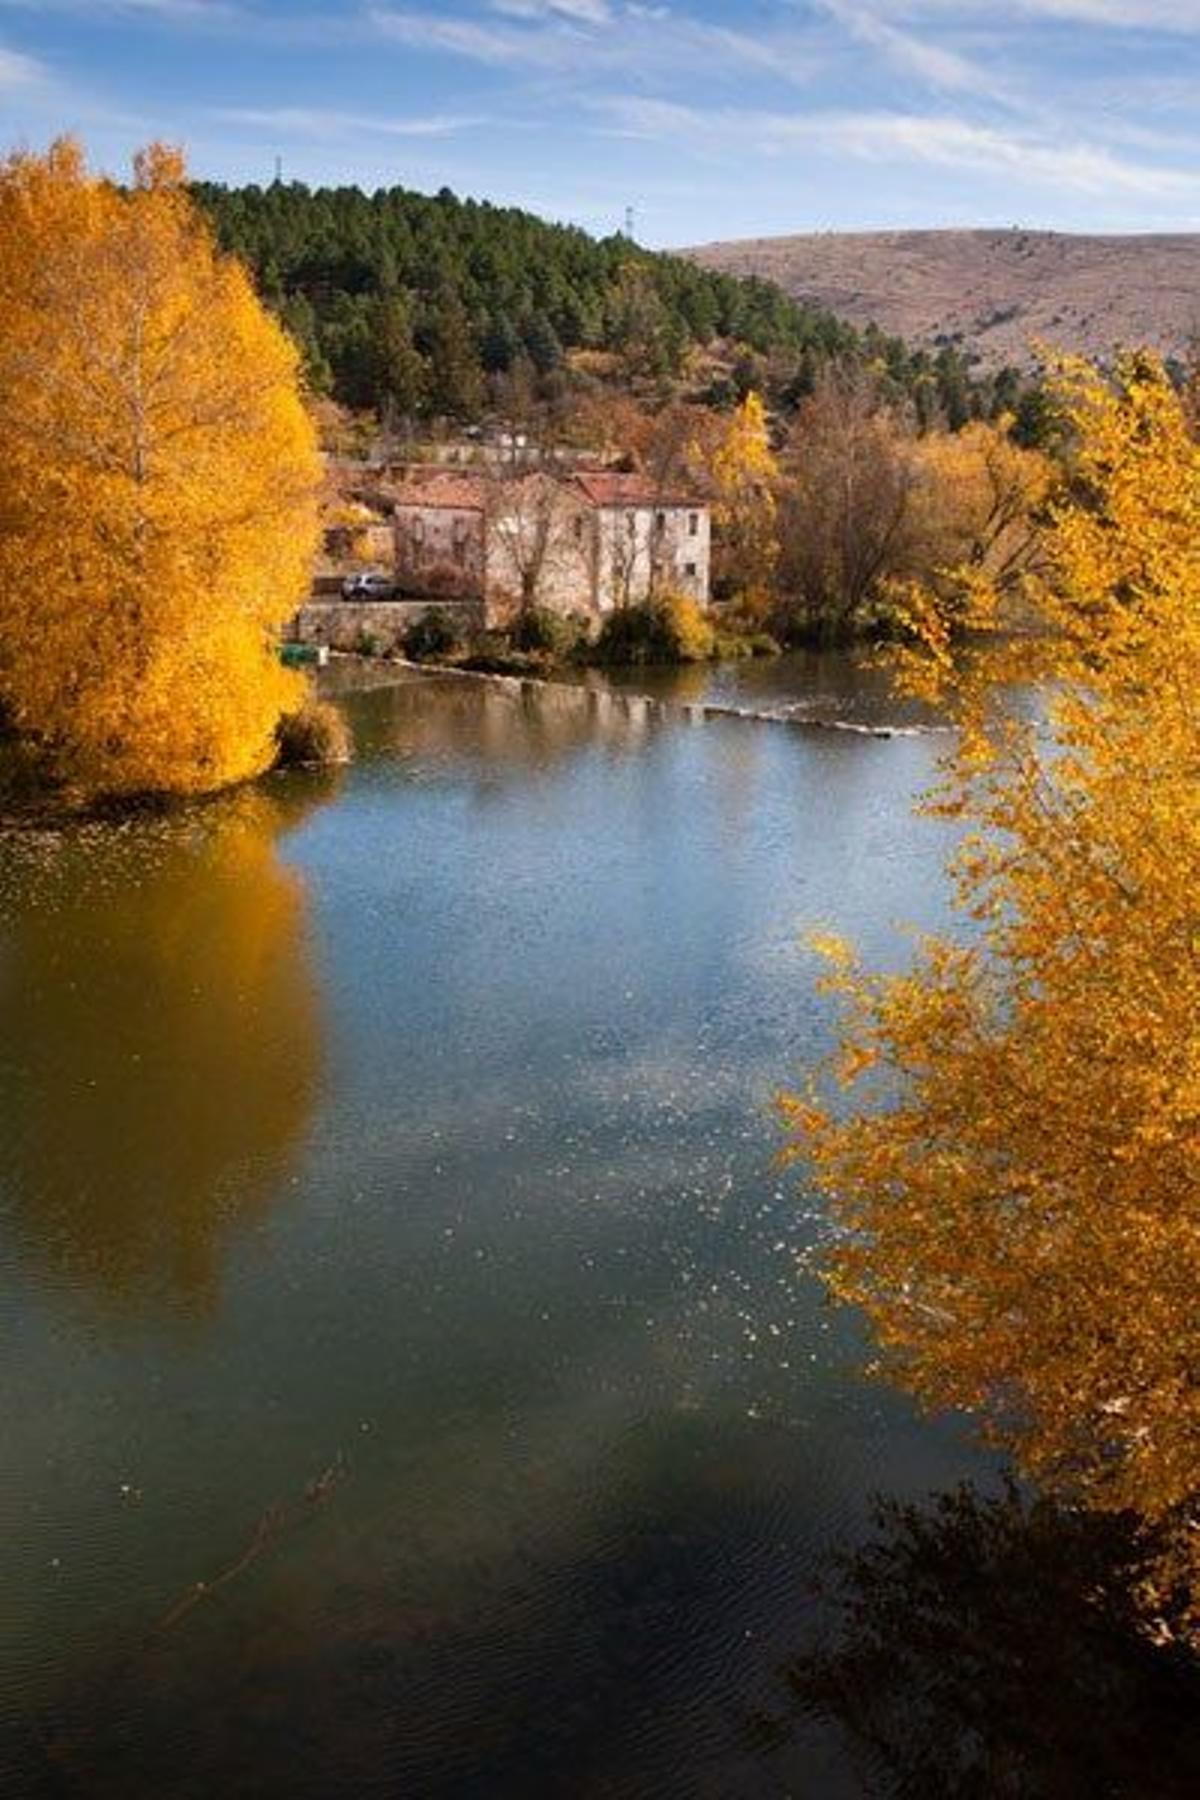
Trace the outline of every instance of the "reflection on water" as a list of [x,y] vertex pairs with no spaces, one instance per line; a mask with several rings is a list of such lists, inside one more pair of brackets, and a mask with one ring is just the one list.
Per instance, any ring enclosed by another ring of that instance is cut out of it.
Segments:
[[602,747],[609,752],[635,752],[652,735],[670,727],[661,710],[638,697],[516,679],[431,674],[381,681],[360,709],[359,754],[368,758],[400,753],[429,767],[442,759],[457,768],[464,757],[472,757],[484,782],[502,783],[552,766],[582,750]]
[[[866,1533],[871,1490],[913,1498],[990,1467],[954,1425],[918,1421],[903,1398],[863,1384],[855,1321],[830,1311],[804,1266],[823,1220],[773,1165],[772,1091],[824,1047],[825,1019],[796,939],[805,924],[839,925],[880,965],[908,953],[893,921],[943,923],[945,826],[911,820],[911,799],[932,777],[937,740],[872,738],[698,718],[625,694],[387,675],[346,699],[361,755],[335,794],[294,776],[194,813],[4,846],[0,879],[0,1315],[7,1329],[0,1406],[0,1793],[117,1795],[122,1800],[337,1800],[374,1792],[433,1800],[723,1800],[860,1794],[859,1766],[831,1717],[808,1717],[789,1773],[745,1721],[770,1711],[831,1546]],[[822,665],[822,705],[892,721],[854,669]]]
[[[804,1718],[835,1721],[847,1737],[864,1793],[941,1800],[1087,1800],[1100,1795],[1136,1800],[1180,1800],[1200,1792],[1200,1669],[1187,1653],[1153,1646],[1141,1632],[1127,1593],[1144,1559],[1126,1520],[1070,1513],[1009,1491],[989,1497],[967,1485],[927,1505],[880,1505],[877,1538],[833,1565],[821,1645],[793,1662],[787,1672],[795,1706]],[[765,1739],[786,1748],[788,1724],[783,1717],[758,1721]]]
[[796,650],[781,657],[665,668],[580,672],[577,679],[590,689],[617,693],[640,692],[675,705],[711,704],[753,716],[802,725],[844,724],[860,728],[914,729],[940,725],[941,716],[920,702],[896,697],[883,651]]
[[242,792],[189,816],[135,829],[102,825],[7,841],[0,904],[0,1010],[5,1024],[0,1053],[0,1195],[18,1238],[64,1282],[130,1307],[166,1303],[192,1311],[210,1310],[217,1294],[222,1237],[273,1191],[310,1122],[320,1062],[319,1009],[307,948],[302,884],[277,858],[276,843],[329,790],[298,785]]

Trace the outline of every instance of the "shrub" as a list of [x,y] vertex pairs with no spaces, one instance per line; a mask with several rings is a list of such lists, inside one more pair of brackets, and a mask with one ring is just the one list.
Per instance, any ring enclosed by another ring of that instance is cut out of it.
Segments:
[[484,631],[471,640],[467,654],[457,660],[458,667],[471,672],[520,676],[544,674],[549,660],[545,655],[514,648],[512,639],[506,631]]
[[718,661],[729,661],[745,659],[753,655],[750,639],[746,636],[739,633],[719,632],[716,639],[715,656]]
[[282,717],[276,729],[277,767],[292,767],[346,763],[351,760],[351,738],[344,717],[338,708],[310,693],[299,710]]
[[715,654],[718,660],[731,660],[779,656],[782,652],[781,645],[771,634],[761,630],[734,629],[721,631],[717,633]]
[[708,660],[716,649],[716,635],[708,617],[694,600],[681,596],[669,596],[659,600],[619,608],[606,618],[596,645],[596,659],[604,663],[620,665],[673,664]]
[[546,657],[558,661],[565,660],[575,652],[586,629],[582,621],[573,616],[565,616],[540,607],[520,611],[511,629],[510,640],[513,650]]
[[678,660],[689,662],[705,661],[713,657],[716,647],[716,634],[711,620],[696,600],[686,596],[676,595],[666,597],[661,603],[667,615],[670,630],[676,642]]
[[404,634],[403,643],[405,653],[412,661],[438,660],[454,655],[464,647],[456,624],[442,608],[434,607],[411,625]]

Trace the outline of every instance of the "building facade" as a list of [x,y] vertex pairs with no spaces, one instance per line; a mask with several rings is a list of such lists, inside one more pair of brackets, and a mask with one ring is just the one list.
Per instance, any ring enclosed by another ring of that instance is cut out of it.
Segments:
[[605,471],[564,474],[530,472],[504,478],[437,473],[404,483],[394,495],[395,578],[402,594],[483,602],[488,623],[503,624],[525,605],[565,613],[600,615],[662,593],[683,593],[707,605],[711,578],[711,512],[706,501],[659,492],[644,476]]

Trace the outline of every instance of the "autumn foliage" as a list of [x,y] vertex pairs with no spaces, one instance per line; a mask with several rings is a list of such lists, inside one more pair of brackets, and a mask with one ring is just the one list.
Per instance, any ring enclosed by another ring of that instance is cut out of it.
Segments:
[[762,398],[752,391],[730,418],[722,439],[713,450],[710,466],[713,495],[713,520],[722,540],[718,581],[750,613],[767,611],[768,593],[777,558],[776,528],[778,466],[771,447],[766,411]]
[[973,421],[957,432],[939,430],[917,433],[912,417],[882,400],[876,385],[857,372],[843,368],[827,371],[797,412],[782,461],[778,526],[780,543],[778,584],[808,635],[836,638],[895,628],[895,586],[915,579],[936,590],[952,616],[957,583],[946,580],[949,572],[968,564],[1008,589],[1037,563],[1040,553],[1039,517],[1054,478],[1048,458],[1015,442],[1005,417],[996,422]]
[[[838,1233],[827,1271],[834,1292],[866,1309],[885,1370],[928,1406],[965,1408],[1051,1492],[1103,1511],[1138,1515],[1158,1557],[1142,1597],[1153,1613],[1182,1597],[1187,1630],[1200,1630],[1200,650],[1200,455],[1179,397],[1155,360],[1126,359],[1111,382],[1081,363],[1064,364],[1057,380],[1077,438],[1065,493],[1052,507],[1045,571],[1026,580],[1022,603],[1033,632],[999,640],[994,657],[965,677],[956,666],[938,597],[916,598],[913,619],[926,653],[913,678],[956,706],[963,731],[937,807],[961,823],[964,835],[954,871],[959,904],[975,928],[955,941],[925,941],[910,972],[893,978],[863,973],[843,945],[828,943],[829,987],[845,1007],[842,1043],[829,1071],[785,1102],[795,1145],[829,1204]],[[1004,621],[1005,596],[977,570],[963,584],[968,622],[986,629]],[[998,702],[995,679],[1040,682],[1037,705]]]
[[300,700],[299,679],[280,668],[274,638],[305,592],[314,545],[317,460],[313,435],[298,394],[296,352],[260,305],[241,266],[220,254],[185,190],[179,157],[158,147],[141,154],[128,191],[88,174],[77,146],[61,141],[46,156],[16,155],[0,168],[0,713],[55,779],[90,793],[197,792],[253,775],[272,761],[278,718]]

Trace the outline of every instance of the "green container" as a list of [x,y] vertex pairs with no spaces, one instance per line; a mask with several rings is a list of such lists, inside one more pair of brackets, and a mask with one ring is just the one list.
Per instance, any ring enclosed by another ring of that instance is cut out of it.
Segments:
[[327,659],[327,654],[321,647],[293,642],[284,642],[280,649],[281,660],[286,667],[293,668],[316,666],[323,666]]

